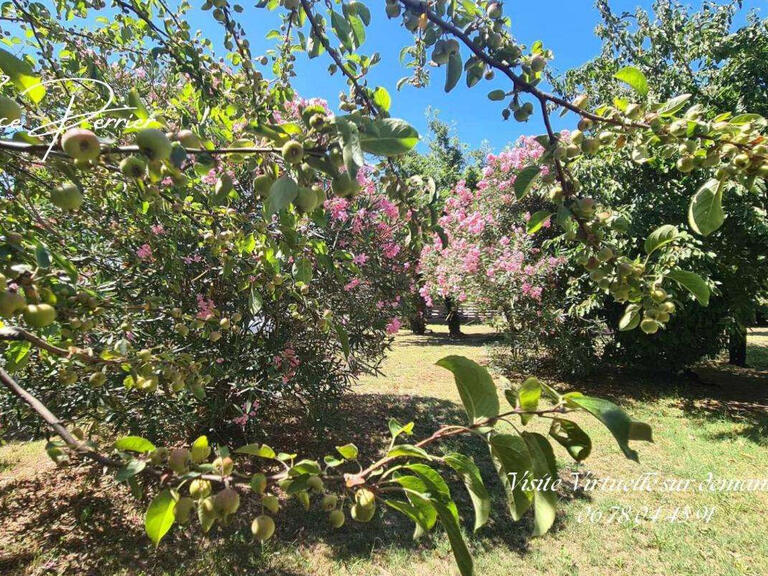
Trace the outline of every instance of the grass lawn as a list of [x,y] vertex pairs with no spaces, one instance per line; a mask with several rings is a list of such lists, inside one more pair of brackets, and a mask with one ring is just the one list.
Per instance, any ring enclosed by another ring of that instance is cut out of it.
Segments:
[[[753,378],[741,383],[649,382],[639,377],[612,376],[581,382],[577,388],[585,393],[613,398],[637,418],[653,425],[655,443],[636,443],[640,464],[625,459],[606,430],[587,414],[575,419],[593,435],[593,453],[584,464],[574,465],[564,450],[556,449],[564,480],[571,485],[573,473],[628,480],[650,472],[666,480],[692,479],[690,491],[623,492],[563,490],[558,520],[549,535],[531,540],[529,518],[516,524],[507,518],[502,497],[496,498],[492,521],[470,540],[478,575],[495,576],[523,573],[530,575],[768,575],[768,381]],[[365,528],[350,521],[338,532],[325,526],[325,515],[315,509],[306,514],[291,504],[278,519],[278,534],[264,549],[251,543],[246,530],[234,526],[203,540],[176,528],[156,552],[142,535],[141,511],[120,488],[117,496],[109,480],[76,468],[57,473],[43,454],[42,443],[12,444],[0,448],[0,573],[5,574],[162,574],[266,574],[278,576],[337,575],[389,576],[452,573],[453,561],[445,536],[440,532],[413,543],[409,523],[389,509]],[[401,333],[390,356],[381,367],[386,377],[365,377],[342,408],[346,429],[333,431],[318,440],[318,446],[331,446],[351,439],[372,457],[387,435],[386,422],[391,414],[404,422],[414,419],[418,436],[426,434],[440,424],[462,418],[451,374],[433,364],[445,355],[460,354],[484,363],[491,334],[484,327],[465,328],[470,337],[458,342],[448,340],[443,326],[432,326],[437,333],[423,338]],[[765,492],[713,492],[696,490],[709,474],[725,479],[765,479]],[[768,330],[752,336],[749,361],[768,369]],[[472,454],[488,479],[495,475],[483,447],[462,439],[451,446]],[[453,485],[467,527],[472,520],[471,505],[461,486]],[[378,431],[372,439],[363,433],[372,428]],[[694,518],[712,511],[708,521]],[[58,497],[52,504],[43,497],[52,494]],[[495,479],[488,487],[498,493]],[[693,518],[682,521],[687,510]]]

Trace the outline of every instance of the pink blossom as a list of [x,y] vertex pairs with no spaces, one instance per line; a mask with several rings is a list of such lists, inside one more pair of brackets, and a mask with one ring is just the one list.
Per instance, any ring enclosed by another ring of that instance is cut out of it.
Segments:
[[401,323],[400,319],[395,317],[391,319],[389,323],[386,326],[386,333],[389,335],[394,335],[399,331],[401,327]]
[[150,245],[145,243],[141,247],[136,250],[136,254],[139,259],[143,261],[153,261],[153,253],[152,249]]

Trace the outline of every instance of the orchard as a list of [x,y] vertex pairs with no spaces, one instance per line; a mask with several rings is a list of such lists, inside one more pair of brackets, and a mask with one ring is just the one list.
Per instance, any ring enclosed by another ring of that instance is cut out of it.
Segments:
[[[765,215],[766,119],[736,102],[731,109],[693,93],[659,94],[637,62],[615,67],[613,95],[581,81],[557,91],[545,39],[528,46],[517,41],[505,4],[493,1],[419,0],[356,1],[264,0],[250,4],[206,0],[202,7],[156,0],[127,0],[42,3],[14,0],[2,5],[0,124],[0,381],[0,434],[48,436],[46,452],[60,469],[89,463],[127,486],[144,508],[145,536],[161,549],[172,530],[189,530],[202,541],[234,526],[250,532],[254,548],[271,541],[290,508],[322,510],[330,532],[358,522],[361,530],[386,511],[409,519],[417,539],[437,527],[446,533],[459,574],[477,574],[465,535],[481,531],[493,514],[532,519],[531,535],[546,535],[557,518],[557,449],[578,464],[600,449],[573,416],[583,414],[608,430],[626,459],[639,460],[634,442],[653,442],[651,429],[612,401],[576,391],[562,392],[531,373],[512,382],[493,378],[488,368],[457,354],[437,361],[452,376],[466,416],[418,437],[411,422],[388,421],[389,444],[365,454],[351,440],[330,453],[289,453],[269,433],[294,425],[322,434],[360,376],[378,372],[406,318],[446,297],[492,313],[519,356],[571,338],[589,347],[595,332],[567,312],[588,300],[619,309],[600,329],[647,339],[676,330],[675,317],[716,300],[719,284],[694,265],[708,236],[730,234],[742,213],[728,214],[729,204]],[[389,114],[397,95],[367,79],[382,57],[366,52],[366,32],[375,27],[403,27],[413,40],[399,54],[405,74],[396,89],[424,88],[437,82],[449,93],[461,82],[479,92],[493,80],[487,106],[498,110],[499,127],[539,120],[546,129],[485,160],[477,183],[456,182],[448,192],[405,165],[421,138],[409,121]],[[698,178],[683,217],[644,229],[630,217],[623,197],[597,192],[605,165],[628,197],[634,193],[631,171],[661,167],[671,181]],[[294,90],[298,58],[310,59],[327,80],[347,84],[337,105]],[[498,475],[492,482],[471,455],[443,448],[464,435],[484,445]],[[274,44],[265,54],[253,53],[246,32],[269,11],[282,22],[278,30],[258,30]],[[457,506],[455,481],[469,494],[470,510]],[[552,128],[558,114],[573,119],[570,131]],[[570,357],[575,365],[588,355],[581,347]],[[504,492],[503,502],[492,497],[490,484]]]

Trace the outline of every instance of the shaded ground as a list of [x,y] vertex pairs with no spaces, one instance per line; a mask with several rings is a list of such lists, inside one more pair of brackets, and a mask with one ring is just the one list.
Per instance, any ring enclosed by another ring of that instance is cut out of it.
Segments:
[[[142,533],[141,510],[124,490],[92,470],[56,470],[43,453],[42,442],[0,447],[0,574],[138,574],[211,575],[260,574],[280,576],[450,574],[453,562],[445,537],[439,532],[414,543],[409,537],[413,526],[389,509],[364,529],[350,521],[338,532],[328,529],[324,513],[290,505],[279,515],[277,536],[264,549],[252,543],[246,528],[234,525],[201,539],[195,529],[175,529],[156,552]],[[768,575],[768,543],[764,537],[768,491],[747,493],[698,491],[634,493],[563,491],[558,522],[551,534],[531,540],[529,518],[514,524],[506,514],[485,448],[467,440],[452,446],[474,456],[496,498],[491,523],[470,539],[479,575],[503,576],[516,572],[539,575],[671,574]],[[767,384],[760,373],[751,373],[755,380],[707,368],[699,371],[699,379],[660,381],[622,375],[580,382],[578,390],[615,399],[636,417],[654,426],[655,444],[637,444],[641,465],[624,459],[609,434],[587,415],[575,419],[593,436],[593,453],[584,465],[573,465],[563,450],[557,453],[564,479],[572,482],[571,474],[589,472],[596,477],[631,479],[647,473],[702,482],[711,474],[719,478],[768,478]],[[383,368],[386,377],[364,379],[341,407],[346,427],[314,439],[319,454],[352,440],[369,459],[380,453],[388,435],[386,422],[391,417],[416,423],[416,436],[423,436],[442,423],[462,420],[452,375],[433,363],[448,354],[463,354],[483,363],[491,334],[483,327],[469,327],[467,339],[452,342],[442,333],[424,337],[401,334]],[[452,485],[466,526],[472,522],[471,507],[462,486]],[[762,340],[753,338],[749,359],[760,358]],[[695,519],[695,512],[713,509],[710,522]],[[606,520],[620,510],[630,514],[631,521]],[[681,521],[686,506],[693,518]],[[600,521],[590,522],[599,513],[604,515]],[[246,509],[245,518],[258,513]]]

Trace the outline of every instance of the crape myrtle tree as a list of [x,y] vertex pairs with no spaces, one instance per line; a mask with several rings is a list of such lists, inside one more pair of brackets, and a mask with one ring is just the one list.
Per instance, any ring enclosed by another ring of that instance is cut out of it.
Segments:
[[[108,414],[145,408],[148,398],[194,397],[203,419],[224,387],[235,402],[241,389],[261,384],[252,357],[264,353],[258,336],[265,331],[291,338],[299,323],[311,324],[308,346],[285,347],[274,361],[289,387],[308,350],[334,362],[350,361],[354,310],[319,311],[318,284],[349,285],[342,269],[355,259],[332,244],[326,219],[335,199],[357,198],[366,173],[408,221],[410,235],[430,232],[410,202],[424,192],[407,185],[389,158],[413,148],[418,136],[407,123],[389,117],[390,94],[366,83],[366,73],[379,59],[360,50],[373,12],[362,2],[327,4],[303,0],[265,1],[254,7],[218,0],[204,4],[209,36],[217,25],[224,35],[223,61],[207,38],[189,28],[187,3],[168,7],[163,0],[117,0],[110,5],[60,2],[53,9],[20,1],[3,4],[1,18],[19,32],[9,34],[0,61],[8,81],[3,86],[2,113],[9,136],[3,139],[3,340],[9,341],[0,375],[3,387],[59,434],[47,451],[58,463],[82,457],[116,470],[117,479],[152,494],[145,518],[146,533],[157,544],[175,523],[195,522],[203,533],[236,520],[241,497],[258,498],[264,513],[249,519],[256,540],[271,538],[284,494],[306,507],[317,505],[328,511],[329,526],[340,527],[347,517],[366,523],[385,505],[415,521],[417,538],[439,522],[447,534],[461,574],[474,572],[446,475],[456,473],[472,496],[476,530],[486,524],[491,504],[480,470],[468,456],[439,450],[442,438],[473,435],[486,442],[508,496],[509,512],[516,519],[532,509],[535,535],[544,534],[555,520],[557,473],[552,440],[580,462],[592,451],[589,436],[566,415],[575,410],[587,411],[609,428],[626,457],[638,459],[629,441],[651,439],[650,429],[612,403],[573,392],[561,395],[532,377],[505,394],[505,408],[486,369],[457,356],[438,362],[453,373],[468,418],[462,423],[446,424],[422,440],[409,440],[413,425],[390,422],[392,441],[380,458],[370,463],[350,444],[318,461],[278,451],[263,443],[229,444],[226,437],[138,436],[117,423],[114,443],[107,445],[57,415],[34,395],[37,376],[70,371],[106,394],[121,386],[119,397],[102,403]],[[637,68],[625,67],[617,73],[631,88],[622,101],[602,103],[583,96],[572,102],[541,90],[540,81],[551,55],[539,41],[528,49],[514,40],[500,3],[397,1],[375,6],[413,33],[413,43],[402,51],[410,74],[400,82],[424,86],[434,65],[443,69],[448,92],[463,78],[471,87],[498,73],[509,81],[508,89],[490,92],[506,119],[540,114],[548,131],[539,140],[546,152],[516,176],[513,191],[521,198],[538,182],[557,204],[551,219],[580,251],[598,289],[607,290],[627,307],[620,326],[654,333],[664,328],[687,292],[706,305],[710,292],[706,279],[678,265],[679,231],[668,225],[648,233],[642,255],[605,232],[620,227],[618,215],[584,194],[569,165],[579,156],[628,147],[634,161],[645,162],[671,149],[683,171],[701,170],[712,176],[690,201],[694,234],[713,232],[723,223],[723,198],[738,184],[748,191],[767,167],[760,116],[723,111],[712,120],[685,94],[661,102],[648,97],[647,80]],[[32,129],[66,112],[85,113],[104,97],[93,84],[67,98],[83,81],[60,82],[64,97],[40,80],[111,77],[112,65],[142,88],[119,95],[134,122],[104,125],[91,116],[47,139]],[[331,72],[343,74],[349,86],[336,116],[317,104],[299,103],[289,85],[297,52],[329,59]],[[274,78],[264,79],[239,22],[264,9],[277,10],[284,20],[281,30],[270,32],[278,47],[265,57]],[[580,116],[581,139],[565,141],[551,128],[550,115],[557,110]],[[524,427],[538,417],[550,422],[550,439]],[[185,261],[195,246],[205,262],[198,268]],[[148,239],[155,223],[169,232]],[[141,84],[139,68],[158,84]],[[227,178],[230,163],[246,165]],[[194,283],[210,278],[203,292]]]
[[[617,15],[606,1],[597,2],[603,23],[596,30],[604,45],[601,55],[578,69],[570,70],[557,85],[562,94],[573,97],[585,91],[601,102],[612,102],[619,83],[614,74],[630,63],[642,72],[655,99],[664,100],[686,92],[707,109],[704,118],[711,122],[725,109],[737,113],[768,114],[768,26],[751,14],[743,26],[732,32],[733,21],[742,6],[737,0],[723,4],[705,3],[697,12],[670,0],[655,1],[652,15],[641,9]],[[718,231],[686,238],[678,249],[687,251],[687,267],[710,278],[718,289],[709,307],[686,307],[673,320],[672,328],[653,338],[641,338],[635,333],[617,333],[607,352],[622,364],[631,361],[678,369],[729,346],[730,362],[743,365],[746,360],[746,327],[753,325],[767,286],[768,270],[764,250],[768,238],[763,181],[758,179],[753,190],[736,185],[725,199],[729,216]],[[652,161],[640,164],[627,161],[632,151],[627,150],[622,154],[599,154],[580,163],[585,191],[619,210],[628,223],[630,235],[640,240],[643,231],[668,223],[676,223],[681,231],[687,227],[689,199],[709,178],[708,173],[697,170],[682,172],[674,166],[678,156],[669,153],[657,155]],[[614,300],[595,293],[583,295],[593,301],[592,311],[611,324],[621,312]]]
[[[435,197],[431,205],[431,223],[436,225],[444,210],[444,203],[455,185],[461,180],[466,181],[470,187],[475,186],[479,178],[480,150],[471,152],[472,157],[468,159],[467,147],[459,139],[450,125],[440,120],[437,111],[428,110],[428,126],[429,130],[428,143],[429,151],[425,155],[413,150],[398,159],[398,164],[405,174],[431,178],[435,185]],[[446,294],[440,299],[445,305],[450,337],[461,337],[461,318],[458,312],[458,301],[455,294]],[[413,294],[415,305],[409,320],[414,333],[422,334],[426,331],[425,302],[421,294]],[[419,273],[419,289],[424,286],[423,276]],[[420,253],[414,261],[419,261]],[[414,249],[424,247],[414,246]]]

